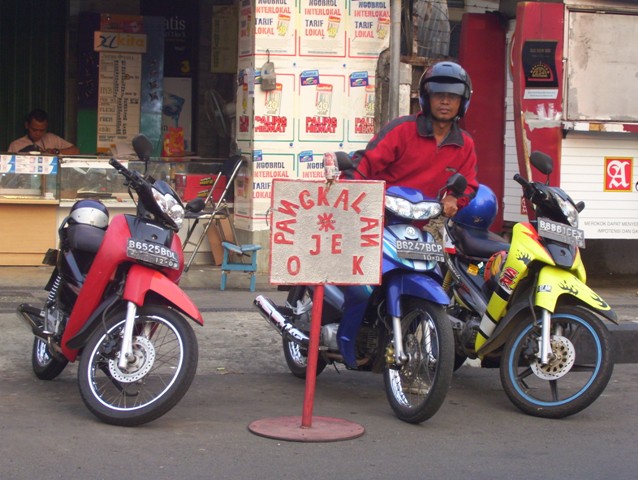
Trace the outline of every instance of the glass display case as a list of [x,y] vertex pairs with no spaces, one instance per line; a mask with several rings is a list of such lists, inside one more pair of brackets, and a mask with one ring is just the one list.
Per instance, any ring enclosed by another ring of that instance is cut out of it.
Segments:
[[[61,201],[74,201],[81,198],[98,198],[103,201],[114,201],[121,202],[130,200],[127,188],[124,184],[124,179],[108,162],[108,158],[94,157],[90,158],[72,157],[63,157],[60,162],[59,189]],[[202,174],[213,175],[218,173],[222,168],[223,160],[209,159],[152,159],[148,162],[147,173],[157,180],[161,179],[167,181],[175,188],[175,176],[182,174]],[[129,169],[144,173],[145,163],[138,160],[118,160]]]
[[42,155],[31,155],[1,154],[0,159],[0,199],[8,202],[57,201],[59,197],[58,192],[58,158],[54,156]]

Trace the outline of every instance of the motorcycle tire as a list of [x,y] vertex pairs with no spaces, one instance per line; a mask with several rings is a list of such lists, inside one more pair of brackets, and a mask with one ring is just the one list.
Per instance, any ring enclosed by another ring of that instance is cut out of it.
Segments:
[[58,359],[52,355],[46,342],[35,336],[32,351],[32,367],[36,377],[42,380],[52,380],[58,376],[65,368],[69,361],[65,359]]
[[133,335],[133,351],[136,360],[126,369],[121,369],[118,365],[122,331],[125,323],[125,312],[120,310],[107,317],[102,328],[97,329],[90,337],[82,352],[78,369],[78,382],[81,395],[86,406],[96,417],[108,424],[123,426],[135,426],[155,420],[173,408],[186,393],[194,378],[198,361],[198,346],[194,331],[186,319],[172,309],[162,306],[153,305],[140,308],[137,313]]
[[536,355],[539,343],[540,327],[531,322],[521,322],[514,330],[505,345],[500,368],[500,375],[503,388],[514,405],[529,415],[546,418],[563,418],[581,411],[594,402],[604,390],[610,379],[613,371],[613,363],[608,329],[599,318],[585,308],[578,306],[560,306],[551,316],[551,345],[554,358],[548,365],[541,365]]
[[[301,379],[305,379],[306,377],[308,350],[284,336],[283,341],[283,348],[285,361],[289,369],[293,375]],[[325,360],[318,356],[317,363],[316,374],[317,376],[323,372],[327,364]]]
[[[402,319],[403,347],[408,359],[403,365],[386,365],[384,369],[384,383],[386,395],[393,411],[399,419],[414,424],[423,422],[433,416],[442,405],[451,384],[454,362],[454,346],[453,331],[445,310],[439,305],[416,298],[409,298],[403,305],[404,315]],[[392,339],[388,343],[388,348],[392,348]]]

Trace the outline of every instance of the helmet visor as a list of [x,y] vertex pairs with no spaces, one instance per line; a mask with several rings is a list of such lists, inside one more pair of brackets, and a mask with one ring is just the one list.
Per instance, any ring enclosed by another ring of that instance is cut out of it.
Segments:
[[463,97],[466,91],[466,86],[462,83],[448,83],[430,82],[426,82],[426,88],[429,93],[449,93],[456,94]]

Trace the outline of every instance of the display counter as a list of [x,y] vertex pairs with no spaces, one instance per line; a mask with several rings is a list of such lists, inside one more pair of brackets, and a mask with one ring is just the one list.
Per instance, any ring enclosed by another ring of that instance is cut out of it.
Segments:
[[[0,159],[0,223],[3,227],[0,237],[0,265],[40,265],[48,248],[56,248],[58,224],[65,218],[74,202],[83,198],[98,198],[107,206],[112,216],[119,213],[133,213],[135,208],[123,179],[109,163],[109,157],[61,157],[36,155],[1,154]],[[215,176],[223,169],[224,159],[190,157],[182,158],[150,159],[147,172],[156,179],[166,180],[175,188],[175,178]],[[133,158],[125,159],[117,159],[130,169],[144,172],[145,164]],[[191,194],[204,197],[210,188],[205,181],[201,188]]]

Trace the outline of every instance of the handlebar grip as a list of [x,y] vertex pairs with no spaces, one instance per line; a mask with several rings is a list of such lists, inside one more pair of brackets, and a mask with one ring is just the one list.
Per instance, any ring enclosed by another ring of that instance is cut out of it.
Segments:
[[527,186],[528,184],[527,180],[523,178],[520,174],[516,173],[513,178],[516,182],[523,186]]

